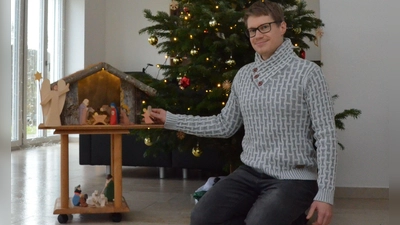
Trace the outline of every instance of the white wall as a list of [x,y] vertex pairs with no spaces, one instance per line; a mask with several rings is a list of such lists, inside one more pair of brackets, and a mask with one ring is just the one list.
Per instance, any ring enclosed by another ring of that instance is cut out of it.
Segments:
[[[346,151],[339,150],[339,163],[337,179],[337,187],[389,187],[389,151],[399,151],[399,128],[398,120],[395,116],[399,110],[399,101],[394,93],[399,81],[398,69],[394,62],[398,57],[394,53],[394,49],[399,46],[395,41],[396,37],[400,36],[398,27],[395,23],[396,17],[389,21],[388,16],[395,15],[395,10],[398,6],[387,4],[388,0],[382,1],[378,4],[371,0],[353,0],[321,1],[319,6],[313,6],[313,0],[307,0],[309,6],[320,8],[320,16],[325,24],[324,33],[320,45],[323,70],[326,75],[332,94],[339,94],[339,98],[335,103],[335,110],[338,112],[348,108],[355,108],[363,110],[360,118],[356,120],[350,119],[346,121],[346,130],[339,133],[340,142],[345,145]],[[86,4],[86,14],[95,10],[105,11],[105,20],[99,19],[100,13],[92,17],[87,17],[86,26],[91,25],[98,28],[105,27],[105,34],[105,38],[97,37],[96,44],[88,43],[91,39],[86,37],[94,35],[86,32],[85,45],[85,53],[85,61],[101,60],[104,54],[105,61],[123,71],[140,71],[147,63],[160,64],[164,62],[164,56],[157,53],[158,50],[147,42],[147,34],[139,35],[138,31],[142,28],[152,25],[143,17],[143,9],[150,9],[154,12],[161,11],[169,11],[170,0],[154,0],[150,1],[128,0],[89,0],[107,4],[105,8],[95,4]],[[159,71],[154,67],[149,67],[148,72],[154,76]],[[98,48],[104,40],[105,54]],[[314,53],[308,52],[306,57],[312,60]],[[84,1],[82,0],[67,0],[71,1]]]
[[106,17],[106,0],[66,0],[65,3],[66,10],[65,11],[65,75],[68,75],[96,63],[105,61],[105,49],[106,29],[105,25]]
[[153,67],[148,67],[146,72],[156,77],[158,70],[155,64],[163,64],[165,60],[165,55],[159,55],[157,49],[149,44],[147,40],[149,36],[146,34],[139,35],[138,31],[143,28],[150,26],[152,24],[143,16],[143,9],[150,9],[154,13],[161,11],[169,12],[169,8],[170,0],[155,0],[149,1],[133,0],[115,0],[113,1],[107,1],[106,26],[106,62],[123,71],[140,71],[149,63],[153,64]]
[[[85,67],[101,62],[105,62],[106,53],[105,49],[106,31],[106,6],[106,0],[85,0],[85,21],[84,19],[85,28],[84,35],[85,33],[85,46],[84,63]],[[113,2],[112,0],[107,2]]]
[[84,68],[85,42],[85,37],[84,33],[85,29],[85,19],[84,15],[85,9],[85,0],[66,0],[65,3],[66,10],[65,11],[65,48],[64,55],[65,65],[64,69],[65,71],[65,75],[68,75]]
[[389,187],[389,150],[397,151],[400,149],[395,136],[399,137],[399,122],[394,113],[399,111],[399,100],[394,95],[394,88],[400,80],[398,67],[395,63],[398,59],[398,51],[395,55],[394,47],[399,49],[395,40],[399,35],[399,30],[395,18],[389,19],[390,15],[395,15],[395,8],[399,9],[399,3],[388,4],[389,1],[370,1],[360,0],[355,1],[339,0],[335,1],[320,1],[321,18],[325,24],[325,34],[322,39],[321,54],[324,72],[327,77],[331,92],[340,96],[335,105],[335,110],[339,111],[349,108],[362,109],[362,116],[357,120],[346,120],[346,130],[339,133],[339,139],[347,148],[343,151],[339,151],[337,186],[354,187]]

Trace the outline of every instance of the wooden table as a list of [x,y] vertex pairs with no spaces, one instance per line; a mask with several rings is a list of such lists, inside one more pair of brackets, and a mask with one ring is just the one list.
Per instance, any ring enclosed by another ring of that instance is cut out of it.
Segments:
[[[54,134],[60,134],[61,138],[60,173],[61,171],[61,190],[60,197],[56,201],[53,214],[59,214],[58,221],[61,223],[67,223],[69,214],[82,214],[105,213],[113,213],[113,222],[118,222],[122,219],[120,213],[129,212],[129,208],[122,195],[122,134],[129,134],[130,130],[139,129],[148,129],[163,128],[163,125],[145,124],[123,125],[73,125],[51,126],[46,126],[41,123],[37,129],[55,129]],[[111,134],[111,160],[110,165],[114,183],[114,201],[109,203],[104,207],[87,207],[73,206],[69,194],[69,134]]]

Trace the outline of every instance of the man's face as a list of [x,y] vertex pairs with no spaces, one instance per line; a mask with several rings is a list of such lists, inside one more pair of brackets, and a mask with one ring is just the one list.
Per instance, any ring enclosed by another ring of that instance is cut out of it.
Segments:
[[249,29],[253,28],[257,28],[261,25],[268,23],[270,23],[270,31],[266,33],[262,33],[257,29],[255,36],[250,38],[251,45],[255,51],[261,55],[264,60],[268,59],[283,42],[283,37],[286,31],[286,23],[282,22],[278,25],[279,24],[270,22],[276,22],[269,16],[261,16],[257,17],[253,16],[249,16],[247,22],[247,28]]

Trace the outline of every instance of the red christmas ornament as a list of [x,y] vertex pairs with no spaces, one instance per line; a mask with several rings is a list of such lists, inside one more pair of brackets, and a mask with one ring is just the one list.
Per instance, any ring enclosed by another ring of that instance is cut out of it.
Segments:
[[189,13],[190,11],[189,7],[185,6],[184,6],[183,10],[185,13]]
[[300,53],[300,57],[303,59],[307,58],[306,57],[306,53],[303,48],[302,50],[301,48]]
[[179,85],[181,89],[183,89],[189,86],[190,84],[190,79],[187,77],[186,76],[182,77],[179,81]]

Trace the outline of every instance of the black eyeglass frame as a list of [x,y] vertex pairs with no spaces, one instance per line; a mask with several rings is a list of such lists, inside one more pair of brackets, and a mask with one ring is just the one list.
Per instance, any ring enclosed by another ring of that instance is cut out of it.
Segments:
[[[272,28],[271,24],[276,23],[278,24],[282,22],[283,21],[272,21],[274,22],[265,23],[260,25],[256,28],[252,28],[248,29],[245,30],[245,33],[247,37],[252,38],[256,36],[257,29],[260,33],[264,34],[270,32]],[[260,28],[260,27],[264,26],[267,25],[269,26],[269,30],[265,32],[261,31]],[[253,31],[254,31],[254,35],[250,36],[250,30]]]

